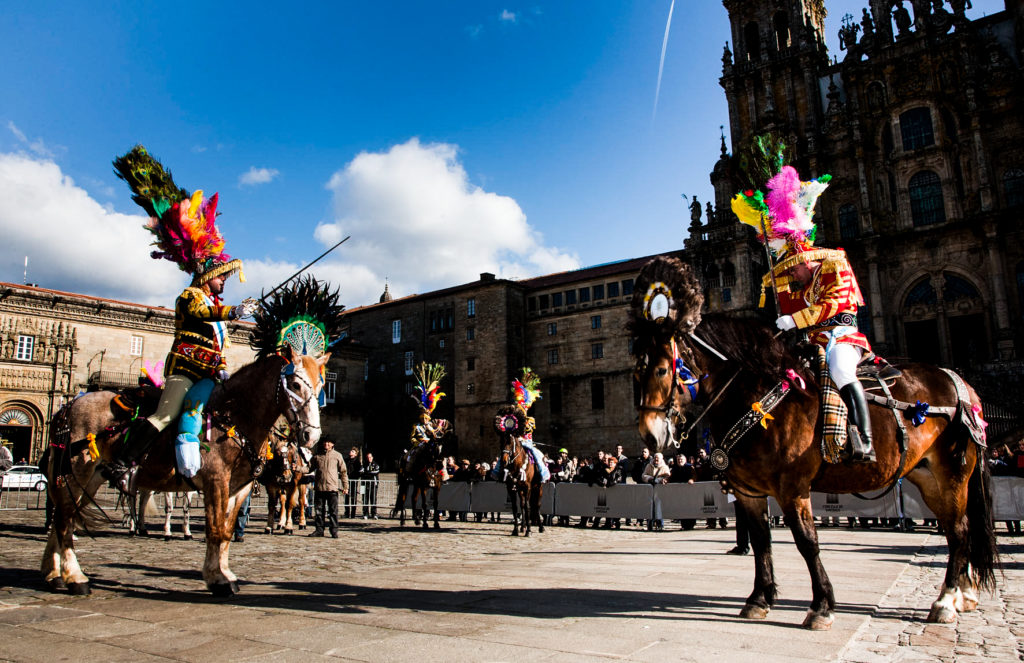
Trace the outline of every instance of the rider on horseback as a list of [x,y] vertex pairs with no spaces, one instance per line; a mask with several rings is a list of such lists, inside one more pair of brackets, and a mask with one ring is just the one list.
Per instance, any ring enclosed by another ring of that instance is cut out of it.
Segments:
[[127,491],[130,466],[144,454],[162,431],[180,414],[186,395],[193,384],[204,378],[227,379],[227,371],[223,353],[229,343],[225,321],[252,316],[259,305],[254,299],[247,299],[237,306],[222,305],[220,298],[226,280],[237,271],[243,283],[242,263],[223,252],[224,240],[215,224],[218,195],[205,199],[201,190],[191,194],[175,185],[170,173],[139,144],[130,152],[114,161],[115,173],[128,183],[133,192],[133,200],[149,214],[150,219],[146,226],[155,236],[153,257],[170,260],[192,275],[192,282],[177,299],[175,307],[175,338],[163,369],[166,380],[156,412],[148,418],[138,418],[124,435],[117,457],[100,470],[104,477]]
[[796,170],[790,166],[782,166],[782,147],[767,158],[776,164],[775,173],[767,182],[768,194],[747,188],[733,198],[732,208],[741,221],[757,229],[759,238],[779,260],[763,279],[759,307],[765,306],[765,289],[771,287],[775,291],[778,308],[777,327],[783,331],[799,329],[807,341],[823,349],[830,374],[848,411],[850,424],[848,428],[852,462],[869,463],[876,460],[872,442],[871,422],[864,390],[856,376],[856,369],[864,354],[872,352],[868,339],[857,329],[857,310],[864,302],[858,283],[843,249],[822,249],[813,247],[816,228],[812,222],[815,203],[831,178],[827,174],[810,181],[801,181]]
[[419,397],[412,396],[420,410],[417,422],[413,426],[409,456],[411,457],[417,447],[423,443],[442,438],[447,431],[448,422],[443,419],[432,419],[432,413],[439,401],[445,394],[439,391],[441,381],[446,373],[442,364],[429,364],[422,361],[415,369],[414,374],[417,380],[417,388],[420,392]]

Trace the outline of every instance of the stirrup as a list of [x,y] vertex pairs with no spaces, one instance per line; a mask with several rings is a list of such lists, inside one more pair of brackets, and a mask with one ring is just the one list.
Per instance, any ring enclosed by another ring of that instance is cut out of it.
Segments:
[[848,429],[848,435],[847,444],[842,455],[843,461],[854,464],[864,464],[876,462],[876,454],[870,441],[864,443],[864,438],[856,426],[850,425]]

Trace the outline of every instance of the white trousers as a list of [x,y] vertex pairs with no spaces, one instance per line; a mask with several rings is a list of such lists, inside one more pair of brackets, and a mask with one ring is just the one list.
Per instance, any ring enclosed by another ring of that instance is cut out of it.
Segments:
[[856,381],[856,368],[861,359],[863,351],[861,347],[845,343],[833,343],[832,348],[828,351],[826,359],[832,379],[839,389]]

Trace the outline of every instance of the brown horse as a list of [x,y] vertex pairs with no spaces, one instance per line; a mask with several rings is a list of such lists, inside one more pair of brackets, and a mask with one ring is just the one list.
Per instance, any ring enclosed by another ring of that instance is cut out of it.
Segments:
[[[902,476],[917,486],[947,535],[949,556],[944,585],[928,616],[930,622],[954,622],[958,612],[976,608],[978,587],[993,588],[998,561],[988,489],[988,469],[981,452],[984,437],[978,395],[956,375],[925,364],[901,365],[902,375],[891,387],[891,397],[904,404],[931,403],[930,415],[914,421],[910,411],[871,408],[877,463],[851,465],[827,463],[821,445],[820,389],[801,360],[773,334],[774,330],[759,318],[700,314],[704,295],[690,267],[673,259],[657,258],[640,271],[629,317],[640,390],[639,432],[649,446],[658,450],[680,443],[698,423],[717,445],[711,454],[724,469],[723,480],[737,496],[737,507],[747,514],[755,557],[755,584],[740,617],[765,619],[776,598],[766,494],[777,499],[811,575],[813,596],[804,627],[827,630],[834,619],[835,598],[821,560],[810,500],[810,492],[851,493],[886,489]],[[768,407],[773,390],[784,395],[763,428],[750,412]],[[906,432],[906,451],[901,451],[899,421]],[[654,302],[662,285],[669,301]],[[699,407],[703,410],[687,425],[686,416]],[[753,424],[745,429],[740,419]]]
[[[251,489],[253,476],[258,472],[273,425],[282,415],[307,447],[316,443],[320,435],[318,396],[321,389],[320,372],[330,355],[317,359],[289,350],[284,356],[273,354],[246,366],[213,391],[206,410],[211,413],[204,436],[209,449],[203,455],[202,469],[191,481],[204,492],[206,552],[202,573],[207,586],[218,597],[238,592],[237,579],[228,566],[228,550],[238,510]],[[54,519],[40,569],[46,582],[55,590],[65,587],[73,594],[90,594],[89,581],[77,562],[72,535],[76,526],[87,527],[99,519],[93,496],[103,480],[97,470],[99,463],[112,458],[129,423],[118,416],[124,411],[115,404],[116,392],[88,392],[65,407],[53,420],[51,441],[52,451],[47,469],[49,494],[55,505]],[[137,475],[137,487],[160,491],[182,491],[190,489],[176,469],[174,445],[175,427],[170,425],[142,462]],[[90,450],[90,446],[99,452],[99,459]]]
[[[272,448],[272,455],[258,481],[266,488],[268,503],[268,521],[264,532],[269,534],[276,530],[281,530],[287,535],[294,533],[293,511],[299,507],[298,527],[301,530],[306,528],[306,487],[302,482],[303,478],[308,472],[308,467],[298,447],[286,440],[282,440]],[[275,514],[278,522],[275,524]]]
[[[405,503],[411,486],[411,503],[415,524],[419,525],[422,517],[422,527],[427,530],[430,511],[428,497],[428,491],[434,504],[433,521],[434,529],[440,529],[438,503],[443,465],[442,442],[440,437],[419,444],[404,457],[397,473],[398,492],[393,514],[397,513],[400,521],[400,527],[404,527],[405,519]],[[417,499],[421,506],[417,509]]]
[[502,444],[501,462],[513,514],[513,523],[512,536],[518,536],[521,530],[524,536],[530,536],[532,524],[536,524],[540,533],[544,532],[543,520],[540,516],[540,505],[543,488],[543,481],[540,470],[532,460],[530,452],[523,445],[523,438],[525,422],[519,422],[521,416],[515,406],[510,405],[501,407],[495,419],[495,426]]

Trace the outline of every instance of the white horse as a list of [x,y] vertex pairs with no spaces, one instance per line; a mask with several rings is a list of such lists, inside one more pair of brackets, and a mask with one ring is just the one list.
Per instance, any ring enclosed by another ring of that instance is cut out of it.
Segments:
[[180,496],[180,503],[183,519],[183,540],[194,540],[190,530],[190,508],[198,493],[194,491],[180,492],[175,493],[169,492],[158,493],[150,490],[140,489],[138,495],[138,507],[135,511],[136,521],[132,520],[130,513],[126,518],[126,523],[133,535],[148,536],[145,521],[146,513],[155,495],[162,495],[162,501],[165,516],[163,534],[165,541],[172,539],[171,526],[172,515],[177,495]]

